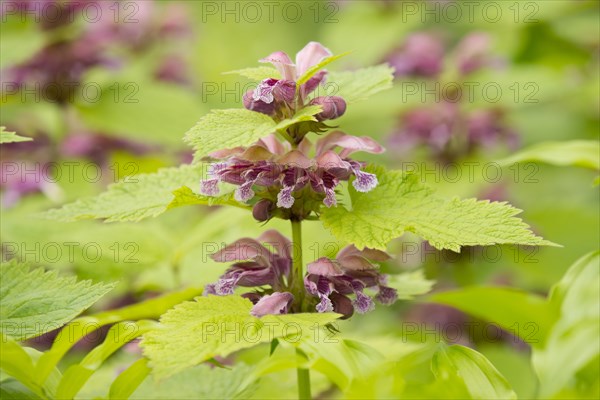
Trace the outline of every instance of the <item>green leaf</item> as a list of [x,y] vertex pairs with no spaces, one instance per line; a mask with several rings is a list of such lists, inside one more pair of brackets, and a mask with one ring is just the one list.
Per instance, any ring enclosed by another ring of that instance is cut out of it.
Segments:
[[484,356],[472,349],[457,345],[441,347],[434,355],[432,362],[432,371],[441,385],[450,392],[463,390],[473,399],[516,399],[516,395],[506,380]]
[[555,322],[558,316],[553,307],[549,305],[546,299],[540,296],[524,292],[516,289],[499,287],[469,287],[460,289],[438,293],[431,296],[426,300],[451,306],[482,319],[492,322],[521,338],[535,347],[543,346],[552,326]]
[[282,338],[292,340],[299,340],[299,335],[310,335],[317,325],[324,325],[337,319],[340,315],[332,313],[310,314],[267,315],[260,318],[249,315],[253,304],[248,300],[238,296],[209,296],[197,298],[193,301],[180,304],[162,316],[160,327],[145,334],[141,345],[145,355],[149,358],[153,372],[157,377],[164,378],[217,356],[224,357],[238,350],[269,342],[275,338]]
[[214,110],[203,118],[192,128],[185,134],[185,141],[193,147],[195,151],[195,159],[199,160],[213,152],[218,150],[251,145],[251,144],[275,131],[276,125],[275,121],[267,115],[257,112],[244,109],[227,109],[223,110]]
[[600,354],[600,343],[598,339],[600,335],[600,287],[598,283],[600,279],[600,252],[594,252],[583,257],[573,264],[560,282],[552,288],[550,299],[552,306],[560,310],[560,316],[549,336],[545,347],[533,352],[533,364],[540,380],[539,391],[540,398],[550,398],[569,385],[575,375],[579,371]]
[[109,400],[122,399],[129,399],[133,393],[142,383],[150,373],[151,369],[147,365],[148,361],[144,358],[141,358],[133,363],[118,376],[111,385],[109,391]]
[[10,337],[0,331],[0,355],[0,369],[21,384],[13,383],[9,385],[5,385],[6,381],[0,383],[1,389],[10,393],[29,394],[25,388],[29,389],[34,396],[33,398],[54,398],[58,382],[61,378],[61,375],[57,368],[51,370],[51,378],[45,384],[41,384],[35,381],[34,366],[35,362],[41,353],[34,349],[22,347]]
[[10,378],[0,382],[0,399],[21,400],[38,400],[42,398],[29,389],[24,385],[15,379]]
[[377,174],[379,185],[368,193],[359,193],[349,184],[351,207],[338,206],[324,210],[321,216],[323,223],[337,238],[354,244],[360,249],[367,247],[385,250],[387,243],[407,231],[423,237],[433,246],[439,249],[448,249],[459,252],[461,246],[489,245],[498,244],[550,245],[553,244],[534,235],[527,224],[515,216],[521,211],[503,202],[478,201],[474,199],[461,200],[456,198],[450,200],[439,197],[429,188],[421,184],[417,176],[399,171],[387,171],[381,167],[368,167],[365,171]]
[[114,310],[110,310],[84,317],[79,318],[71,322],[60,331],[50,350],[44,353],[40,358],[36,365],[35,372],[36,382],[43,383],[61,359],[72,346],[85,336],[92,333],[103,326],[127,320],[136,320],[152,318],[157,318],[167,310],[175,305],[200,294],[203,290],[195,288],[188,288],[181,291],[170,293],[135,304]]
[[286,119],[278,123],[275,128],[277,130],[284,130],[295,124],[301,122],[312,121],[316,121],[318,120],[313,116],[322,111],[322,107],[319,105],[313,105],[311,106],[307,106],[298,111],[292,118]]
[[174,199],[168,204],[166,210],[187,205],[206,205],[210,206],[219,205],[229,205],[247,209],[251,209],[248,205],[241,203],[234,199],[234,195],[233,192],[227,193],[223,195],[215,197],[201,195],[194,192],[187,186],[183,186],[173,192]]
[[146,379],[132,395],[130,399],[204,399],[208,400],[219,399],[247,399],[253,390],[254,372],[253,367],[238,363],[233,368],[213,368],[207,365],[200,365],[180,372],[166,379],[157,382],[151,379]]
[[34,140],[31,138],[23,137],[18,135],[14,132],[10,132],[6,131],[4,126],[0,126],[0,144],[16,142],[21,142],[30,141]]
[[314,75],[319,71],[332,62],[337,60],[351,53],[350,52],[346,52],[338,55],[333,55],[325,58],[317,64],[311,67],[300,77],[299,77],[296,82],[298,88],[305,83]]
[[225,75],[233,74],[237,74],[243,76],[252,80],[261,81],[265,79],[271,78],[280,79],[281,77],[280,73],[275,68],[264,66],[259,67],[247,68],[244,69],[236,70],[223,73]]
[[6,334],[17,340],[25,340],[53,330],[67,323],[93,304],[101,297],[113,288],[112,284],[94,284],[90,281],[76,281],[76,277],[59,277],[57,271],[46,272],[41,268],[32,270],[26,265],[11,261],[0,266],[2,285],[0,292],[0,329]]
[[96,370],[101,366],[104,361],[125,344],[148,331],[158,323],[151,321],[141,321],[137,322],[125,321],[114,325],[108,332],[104,342],[89,352],[79,364],[72,365],[66,370],[58,387],[56,397],[62,399],[73,399],[75,396]]
[[67,222],[88,219],[103,219],[107,222],[139,221],[146,218],[155,217],[174,207],[192,204],[235,204],[230,198],[226,198],[221,201],[219,197],[206,197],[194,194],[194,202],[187,202],[177,198],[173,191],[179,192],[183,186],[198,186],[202,175],[202,165],[183,165],[179,167],[161,169],[155,173],[147,174],[142,174],[127,178],[115,184],[110,185],[105,192],[96,197],[80,199],[73,203],[68,204],[59,209],[53,209],[41,214],[43,218]]
[[323,334],[322,340],[316,341],[307,341],[300,344],[300,347],[307,356],[308,360],[308,365],[311,370],[318,371],[325,375],[342,390],[345,390],[353,380],[364,377],[381,363],[384,358],[382,354],[372,347],[364,343],[349,339],[334,339]]
[[545,142],[536,144],[525,149],[498,162],[502,165],[508,165],[520,162],[541,162],[558,166],[576,166],[588,168],[596,170],[600,170],[600,142],[593,140],[572,140],[574,141],[554,142]]
[[21,346],[2,332],[0,332],[1,337],[0,348],[2,356],[0,359],[0,369],[20,382],[39,396],[43,396],[43,389],[35,383],[32,376],[33,364],[33,360]]
[[337,72],[330,72],[328,76],[328,83],[338,86],[336,92],[330,94],[342,97],[349,104],[365,100],[369,97],[381,91],[392,88],[393,74],[393,69],[386,64],[382,64],[377,66],[360,69],[355,71]]
[[430,291],[435,282],[425,278],[422,270],[417,270],[417,271],[398,274],[392,274],[388,275],[388,280],[386,285],[397,290],[399,300],[410,300],[415,296],[424,294]]

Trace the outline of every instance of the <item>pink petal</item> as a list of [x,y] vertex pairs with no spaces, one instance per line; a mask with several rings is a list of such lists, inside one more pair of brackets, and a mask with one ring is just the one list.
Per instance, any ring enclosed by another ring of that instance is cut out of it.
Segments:
[[275,292],[272,294],[263,296],[253,307],[250,314],[256,317],[261,317],[265,315],[274,314],[282,314],[287,313],[288,308],[294,297],[291,293],[285,292]]
[[326,151],[317,157],[317,164],[320,168],[329,169],[335,168],[348,169],[350,168],[350,164],[340,158],[340,156],[332,151]]
[[312,165],[312,161],[301,152],[297,150],[292,150],[277,160],[278,163],[303,169],[309,169]]
[[392,258],[389,254],[383,251],[369,248],[364,248],[362,251],[357,249],[354,245],[348,245],[338,252],[336,257],[339,261],[346,257],[357,256],[361,256],[374,261],[380,262],[384,262]]
[[317,64],[325,58],[332,55],[332,52],[319,43],[314,41],[308,43],[304,48],[297,53],[296,58],[296,65],[298,77],[302,75],[311,67]]
[[321,70],[311,77],[305,84],[301,85],[300,89],[302,97],[302,99],[305,99],[307,95],[311,93],[322,83],[326,80],[327,72],[326,70]]
[[372,270],[377,268],[377,266],[368,261],[366,258],[358,255],[353,255],[351,256],[346,256],[342,258],[339,257],[337,258],[342,267],[343,268],[349,270],[357,271]]
[[299,144],[298,143],[297,149],[304,155],[308,157],[311,149],[312,148],[312,144],[309,139],[305,136]]
[[378,180],[376,175],[374,174],[364,172],[357,168],[353,169],[356,179],[352,183],[353,187],[359,192],[365,193],[370,191],[375,188],[378,184]]
[[269,245],[274,247],[278,254],[282,256],[287,258],[291,258],[291,254],[290,252],[292,245],[291,241],[286,237],[276,230],[269,230],[261,234],[257,241],[264,243],[268,243]]
[[219,179],[207,179],[209,180],[204,180],[200,182],[200,193],[206,196],[217,196],[219,193],[219,186],[218,188]]
[[256,260],[260,258],[267,258],[270,254],[269,250],[256,240],[249,238],[243,238],[236,241],[210,256],[215,262],[229,262],[251,260]]
[[286,149],[282,143],[278,140],[274,134],[270,134],[269,136],[265,137],[258,141],[257,145],[262,145],[268,149],[271,153],[279,155],[283,155],[286,151]]
[[283,79],[295,81],[296,79],[296,69],[293,63],[289,57],[286,53],[281,51],[277,51],[262,59],[258,62],[266,63],[268,62],[273,64],[280,73]]
[[322,257],[311,263],[307,265],[308,273],[317,275],[326,276],[336,276],[343,275],[343,272],[336,261],[330,259],[326,257]]
[[278,194],[277,199],[277,207],[285,208],[289,208],[288,209],[292,207],[295,201],[295,199],[292,195],[293,186],[287,186],[282,189]]
[[243,153],[237,157],[242,160],[253,161],[265,161],[271,159],[274,155],[269,150],[262,146],[257,145],[253,145],[246,149]]
[[345,158],[351,154],[358,151],[363,151],[376,154],[380,154],[386,150],[374,140],[372,138],[364,136],[360,137],[348,135],[340,131],[334,131],[322,139],[317,142],[317,154],[320,154],[325,151],[333,149],[337,146],[341,147],[340,157]]
[[234,147],[236,148],[219,150],[209,154],[210,157],[216,159],[223,159],[243,152],[246,149],[243,147]]

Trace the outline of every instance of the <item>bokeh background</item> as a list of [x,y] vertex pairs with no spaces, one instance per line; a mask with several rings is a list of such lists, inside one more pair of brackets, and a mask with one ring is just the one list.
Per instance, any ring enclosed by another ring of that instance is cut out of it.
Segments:
[[[563,246],[557,249],[504,246],[465,248],[461,254],[439,252],[407,235],[389,245],[396,259],[382,267],[392,273],[424,270],[426,278],[436,281],[433,291],[472,285],[511,286],[544,295],[576,259],[599,246],[599,192],[593,182],[599,171],[579,166],[558,166],[541,163],[501,164],[496,162],[524,148],[547,141],[598,140],[599,128],[599,88],[600,13],[597,1],[475,1],[468,4],[450,1],[292,1],[288,2],[202,1],[2,1],[0,56],[2,94],[0,124],[35,141],[2,146],[2,219],[0,232],[4,259],[15,258],[98,281],[120,281],[119,287],[99,307],[115,307],[183,286],[201,285],[214,281],[224,270],[206,256],[212,247],[277,226],[287,233],[287,224],[272,221],[265,227],[241,211],[185,207],[140,224],[60,223],[39,219],[34,214],[82,197],[100,193],[107,185],[125,177],[191,161],[191,152],[181,138],[209,109],[241,107],[241,95],[256,83],[225,72],[257,65],[257,60],[279,49],[294,54],[309,41],[320,41],[335,54],[352,51],[330,69],[353,69],[387,62],[397,69],[393,89],[349,108],[338,124],[349,134],[375,136],[388,150],[381,158],[364,158],[392,167],[412,170],[447,195],[507,201],[524,210],[522,217],[542,236]],[[463,329],[472,318],[454,309],[419,301],[403,302],[347,322],[343,327],[358,337],[401,333],[409,321],[440,331],[459,330],[449,340],[478,348],[506,376],[520,396],[529,397],[536,391],[527,346],[503,330],[491,339]],[[307,225],[305,249],[308,259],[334,254],[340,244],[316,223]],[[44,349],[52,338],[38,338],[34,345]],[[116,355],[113,369],[129,355]],[[323,89],[335,94],[335,82]]]

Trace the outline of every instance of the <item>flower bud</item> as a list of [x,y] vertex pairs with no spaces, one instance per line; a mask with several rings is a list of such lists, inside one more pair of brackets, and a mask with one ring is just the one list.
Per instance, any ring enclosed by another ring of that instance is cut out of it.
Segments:
[[322,96],[311,100],[310,105],[318,105],[322,106],[323,110],[322,112],[316,115],[317,120],[321,121],[339,118],[345,113],[346,109],[346,102],[341,97],[335,96]]
[[243,104],[246,109],[262,113],[268,115],[272,115],[275,110],[275,103],[266,103],[261,100],[254,100],[253,98],[254,90],[249,90],[244,94],[243,99]]
[[252,212],[254,217],[257,221],[262,222],[269,220],[272,216],[273,206],[273,202],[266,199],[262,199],[256,203],[253,208]]

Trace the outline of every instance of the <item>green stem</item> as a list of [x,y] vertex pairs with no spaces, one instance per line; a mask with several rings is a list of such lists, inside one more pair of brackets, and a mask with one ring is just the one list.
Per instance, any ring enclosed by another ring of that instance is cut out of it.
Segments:
[[[298,311],[302,311],[302,307],[304,299],[304,271],[302,256],[301,221],[292,220],[292,247],[293,281],[294,295],[297,296],[296,303]],[[298,366],[297,370],[298,392],[298,398],[302,400],[307,400],[311,399],[310,375],[308,369],[300,368]],[[298,359],[299,358],[304,356],[298,348],[296,351]]]
[[[299,400],[309,400],[312,398],[311,393],[310,379],[309,370],[307,369],[297,368],[298,392],[298,396]],[[304,357],[299,349],[296,349],[297,355],[299,357]]]
[[[296,297],[296,304],[301,308],[303,301],[304,285],[304,275],[302,253],[301,222],[296,220],[292,220],[292,256],[293,272],[292,276],[293,282],[293,293]],[[302,311],[301,309],[297,311]]]

